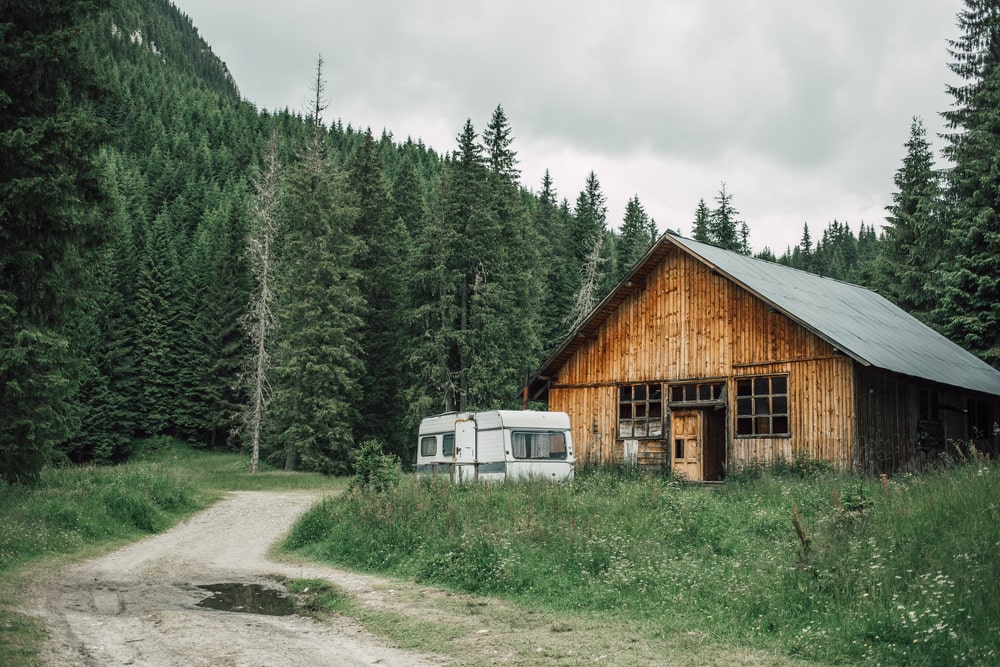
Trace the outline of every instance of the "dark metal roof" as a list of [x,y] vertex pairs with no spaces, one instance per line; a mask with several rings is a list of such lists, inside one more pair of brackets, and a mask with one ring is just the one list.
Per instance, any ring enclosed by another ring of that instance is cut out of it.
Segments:
[[1000,396],[1000,372],[869,289],[812,274],[775,263],[750,257],[684,238],[668,232],[661,237],[634,269],[591,313],[585,321],[570,334],[541,368],[532,383],[533,392],[538,395],[545,391],[547,381],[604,322],[633,289],[644,285],[646,277],[661,260],[672,252],[685,252],[745,289],[775,309],[801,325],[859,363],[918,378]]

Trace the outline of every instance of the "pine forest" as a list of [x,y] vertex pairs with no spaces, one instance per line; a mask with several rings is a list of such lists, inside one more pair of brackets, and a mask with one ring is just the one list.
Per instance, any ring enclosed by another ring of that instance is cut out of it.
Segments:
[[[452,410],[520,407],[524,379],[630,270],[663,231],[635,195],[621,220],[609,220],[606,196],[594,171],[583,184],[522,183],[513,127],[503,108],[473,109],[449,148],[323,120],[329,104],[322,57],[312,72],[291,73],[310,83],[310,103],[302,110],[262,111],[240,97],[238,85],[186,16],[166,0],[5,0],[0,18],[0,170],[0,467],[7,482],[32,483],[46,464],[125,461],[138,443],[170,436],[204,447],[242,450],[271,466],[346,475],[362,442],[376,441],[405,464],[413,463],[416,425],[426,415]],[[884,221],[788,221],[802,232],[800,244],[786,249],[750,248],[749,228],[721,174],[719,193],[692,193],[690,220],[661,222],[688,237],[876,290],[998,369],[1000,362],[1000,0],[966,0],[947,54],[960,83],[950,88],[949,132],[935,148],[920,118],[913,118]]]

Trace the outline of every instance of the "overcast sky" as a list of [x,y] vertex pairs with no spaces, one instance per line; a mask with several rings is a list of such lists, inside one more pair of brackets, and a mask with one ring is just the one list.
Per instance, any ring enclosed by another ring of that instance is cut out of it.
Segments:
[[882,225],[913,117],[922,116],[936,152],[943,147],[940,113],[952,105],[944,85],[955,80],[948,67],[947,39],[959,36],[954,22],[962,0],[507,0],[503,2],[371,0],[174,0],[229,68],[243,96],[260,108],[305,111],[317,55],[323,55],[330,121],[338,118],[360,129],[389,130],[399,142],[410,136],[443,153],[452,151],[466,118],[481,132],[498,104],[504,108],[512,127],[524,185],[536,191],[547,168],[560,197],[574,203],[590,170],[595,172],[608,199],[610,227],[619,226],[627,199],[636,194],[661,231],[669,227],[688,234],[700,198],[711,207],[723,181],[750,230],[753,250],[768,246],[778,254],[797,243],[807,222],[815,240],[830,221]]

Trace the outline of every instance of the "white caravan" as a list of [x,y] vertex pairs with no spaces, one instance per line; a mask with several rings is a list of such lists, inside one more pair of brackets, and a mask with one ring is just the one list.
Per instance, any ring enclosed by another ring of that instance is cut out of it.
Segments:
[[480,412],[448,413],[423,419],[419,427],[416,468],[417,474],[445,476],[455,482],[478,481],[500,481],[509,479],[538,478],[553,480],[572,479],[575,465],[569,416],[563,412],[493,410]]

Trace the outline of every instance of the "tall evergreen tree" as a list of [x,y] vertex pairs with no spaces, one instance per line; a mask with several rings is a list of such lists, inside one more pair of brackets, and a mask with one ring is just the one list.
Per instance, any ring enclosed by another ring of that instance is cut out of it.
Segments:
[[81,280],[90,254],[103,237],[95,204],[101,197],[95,159],[103,135],[88,105],[99,95],[94,74],[85,63],[79,49],[81,23],[105,3],[85,0],[45,3],[28,0],[5,1],[0,22],[0,242],[0,414],[0,475],[10,481],[34,481],[58,444],[72,435],[76,426],[70,400],[80,365],[66,332],[86,308],[85,281]]
[[[597,272],[595,288],[598,298],[612,288],[616,282],[613,264],[613,250],[607,223],[607,201],[595,172],[590,172],[586,179],[584,188],[578,195],[570,228],[569,235],[574,263],[572,268],[578,275],[591,256],[595,247],[600,248],[600,261],[592,267]],[[583,285],[583,279],[578,277],[577,286]]]
[[550,172],[545,170],[535,213],[535,224],[542,236],[546,258],[543,263],[545,295],[542,307],[542,349],[549,352],[567,333],[567,321],[578,279],[569,252],[570,240],[567,236],[571,216],[566,201],[560,206],[557,200],[557,194]]
[[405,411],[403,364],[409,341],[400,335],[405,323],[405,285],[399,273],[388,268],[406,265],[409,246],[408,232],[401,218],[395,215],[387,181],[384,174],[381,150],[369,129],[355,154],[348,176],[349,183],[358,205],[357,231],[362,243],[355,261],[361,277],[361,290],[367,304],[363,341],[366,372],[361,380],[360,420],[357,431],[360,439],[378,439],[403,460],[409,460],[409,443],[400,417]]
[[284,205],[275,294],[275,310],[278,323],[274,358],[273,393],[268,408],[268,422],[274,445],[270,454],[284,460],[286,470],[302,468],[334,474],[349,472],[354,441],[352,428],[357,420],[358,379],[363,371],[360,341],[364,304],[354,259],[361,248],[353,233],[358,213],[349,197],[344,175],[336,168],[327,153],[321,115],[325,102],[322,97],[322,59],[318,60],[315,98],[309,116],[313,134],[300,161],[289,168],[283,185]]
[[141,257],[136,292],[136,348],[138,353],[141,382],[140,396],[134,397],[139,406],[139,432],[145,435],[177,434],[182,420],[180,415],[181,373],[183,369],[180,362],[185,346],[186,336],[182,329],[185,322],[182,299],[182,276],[180,258],[183,254],[178,248],[180,237],[168,212],[164,211],[158,215],[146,237]]
[[947,262],[940,271],[940,303],[934,318],[950,338],[1000,369],[1000,177],[1000,8],[998,0],[965,0],[964,9],[959,12],[957,23],[963,34],[950,42],[951,70],[961,78],[961,83],[947,87],[954,100],[953,109],[943,114],[953,132],[948,138],[945,154],[954,164],[947,179],[951,221],[946,241]]
[[510,148],[513,141],[512,130],[504,110],[499,104],[494,111],[490,121],[483,135],[487,161],[490,170],[502,179],[516,184],[520,176],[520,172],[517,166],[516,152]]
[[915,117],[912,122],[902,165],[893,177],[896,189],[892,196],[892,203],[887,209],[885,236],[881,254],[877,261],[877,287],[884,295],[906,311],[928,322],[937,300],[936,291],[930,286],[939,258],[940,244],[943,234],[941,214],[942,203],[940,177],[934,166],[932,150],[922,121]]
[[621,277],[631,269],[635,263],[645,255],[656,239],[656,231],[655,224],[647,214],[636,194],[627,203],[622,225],[619,231],[618,246],[619,272]]
[[711,243],[711,238],[710,234],[711,212],[705,202],[703,197],[699,202],[695,212],[695,217],[692,229],[692,238],[697,241],[704,243]]
[[725,183],[723,183],[716,198],[717,207],[712,210],[708,226],[708,234],[711,244],[724,249],[740,252],[744,250],[743,245],[740,241],[740,234],[741,222],[739,218],[739,213],[735,208],[732,201],[732,195],[726,189]]

